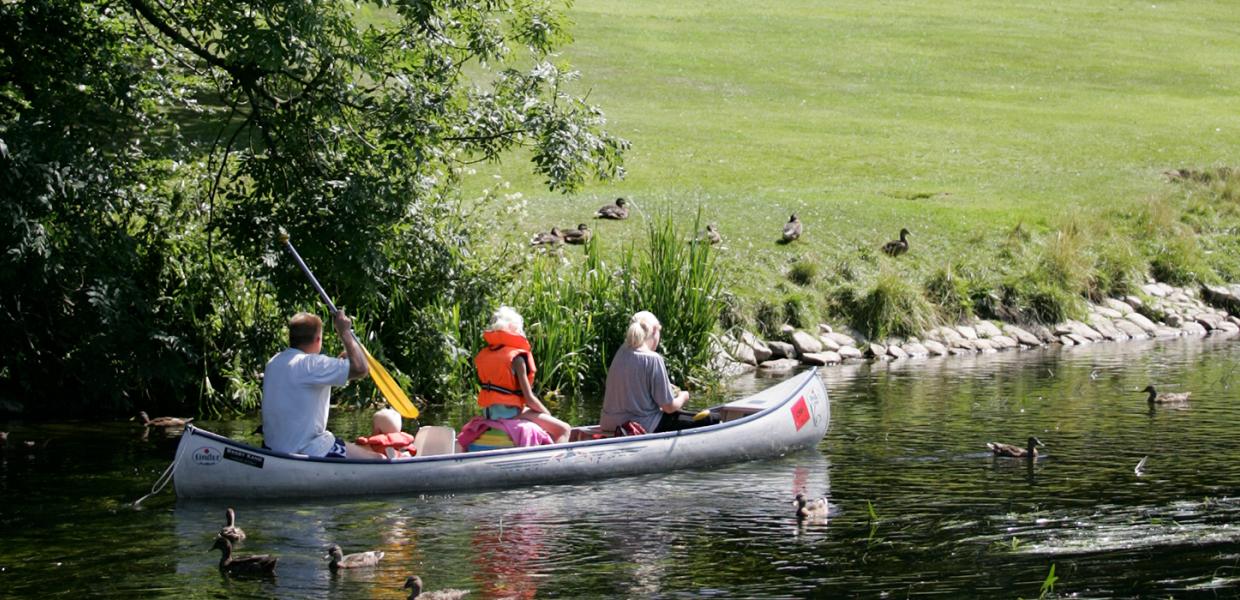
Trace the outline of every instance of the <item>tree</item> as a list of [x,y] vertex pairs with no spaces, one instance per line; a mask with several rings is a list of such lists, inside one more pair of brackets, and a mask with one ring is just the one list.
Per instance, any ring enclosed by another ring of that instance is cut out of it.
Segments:
[[575,73],[551,62],[553,51],[568,40],[562,6],[529,0],[420,0],[362,6],[344,2],[102,0],[93,2],[40,1],[0,4],[0,23],[13,34],[0,45],[0,171],[12,217],[0,233],[5,252],[0,267],[0,339],[2,394],[25,399],[68,395],[112,409],[126,409],[136,391],[157,399],[200,385],[226,404],[253,397],[254,373],[279,343],[281,323],[294,308],[309,308],[315,300],[274,241],[277,228],[287,228],[302,254],[349,312],[359,314],[374,349],[411,377],[416,392],[442,394],[463,354],[459,328],[475,329],[503,275],[482,267],[470,238],[478,222],[464,217],[458,187],[463,170],[476,161],[495,161],[522,146],[551,190],[572,191],[592,178],[620,177],[626,142],[607,133],[602,112],[566,91]]

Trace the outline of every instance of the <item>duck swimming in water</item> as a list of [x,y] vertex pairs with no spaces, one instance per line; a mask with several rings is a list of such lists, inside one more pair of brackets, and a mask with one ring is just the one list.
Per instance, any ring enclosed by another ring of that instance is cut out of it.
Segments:
[[793,504],[796,508],[795,514],[799,524],[827,524],[829,513],[829,504],[826,498],[819,498],[812,500],[807,500],[803,493],[798,493],[795,498]]
[[1140,393],[1148,393],[1147,401],[1150,405],[1159,404],[1177,404],[1186,403],[1191,395],[1191,392],[1177,393],[1159,393],[1153,385],[1149,385],[1140,391]]
[[246,537],[245,531],[235,525],[235,510],[230,507],[226,509],[226,524],[218,533],[219,536],[227,539],[231,542],[238,542],[243,541]]
[[988,442],[987,446],[996,457],[1002,457],[1025,458],[1032,459],[1038,457],[1038,452],[1037,447],[1042,447],[1045,445],[1037,438],[1032,436],[1028,438],[1028,446],[1023,448],[1019,446],[996,442]]
[[423,582],[419,576],[410,576],[405,580],[404,589],[410,589],[409,600],[458,600],[469,593],[467,590],[451,589],[447,589],[430,592],[423,592]]
[[344,555],[339,545],[333,544],[328,549],[328,554],[323,558],[330,559],[329,566],[332,570],[371,567],[376,565],[386,554],[381,551],[371,551],[361,552]]
[[159,417],[151,419],[145,411],[140,411],[139,416],[146,427],[183,427],[194,420],[193,418]]
[[278,558],[270,555],[232,556],[232,546],[228,539],[221,537],[217,537],[211,550],[221,549],[222,554],[219,564],[219,571],[231,575],[269,575],[274,574]]

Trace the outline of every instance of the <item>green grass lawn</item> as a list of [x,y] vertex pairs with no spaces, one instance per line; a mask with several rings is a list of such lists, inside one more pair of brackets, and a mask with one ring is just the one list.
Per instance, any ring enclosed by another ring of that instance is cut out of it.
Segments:
[[[529,201],[528,217],[511,233],[513,240],[549,226],[583,222],[603,202],[623,194],[646,211],[669,209],[688,226],[700,205],[726,238],[723,258],[741,295],[760,295],[780,280],[787,264],[802,256],[829,269],[843,260],[880,265],[873,251],[906,226],[915,249],[896,268],[913,280],[950,261],[998,261],[993,249],[1017,223],[1037,233],[1074,219],[1105,229],[1112,215],[1139,208],[1168,186],[1159,174],[1167,168],[1235,165],[1240,147],[1240,69],[1233,68],[1240,51],[1240,11],[1226,1],[1129,2],[1123,0],[750,2],[667,3],[650,0],[578,0],[571,10],[575,40],[559,58],[582,72],[581,89],[608,114],[612,130],[632,142],[626,181],[593,185],[571,197],[547,192],[519,159],[506,162],[499,173]],[[641,222],[596,224],[604,244],[644,238]],[[774,244],[782,224],[794,210],[805,223],[804,239],[787,247]],[[495,174],[482,167],[469,187],[478,189]]]

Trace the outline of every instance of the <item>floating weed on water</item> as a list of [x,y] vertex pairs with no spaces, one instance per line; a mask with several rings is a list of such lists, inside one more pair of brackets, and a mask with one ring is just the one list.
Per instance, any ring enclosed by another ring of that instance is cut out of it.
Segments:
[[874,506],[870,500],[867,500],[867,511],[869,518],[871,522],[875,522],[879,521],[879,517]]
[[1055,585],[1059,578],[1055,574],[1055,565],[1053,562],[1049,571],[1040,589],[1039,600],[1047,598],[1054,593]]
[[997,551],[1017,552],[1023,542],[1017,537],[1013,536],[1009,541],[996,540],[993,545]]

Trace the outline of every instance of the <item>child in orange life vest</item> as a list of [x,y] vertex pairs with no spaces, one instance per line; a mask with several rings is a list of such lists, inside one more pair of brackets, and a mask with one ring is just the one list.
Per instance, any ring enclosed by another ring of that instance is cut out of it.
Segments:
[[412,456],[411,447],[415,437],[402,431],[401,417],[398,412],[390,408],[386,408],[378,411],[374,414],[372,422],[372,435],[357,438],[356,443],[381,454],[385,454],[389,459]]
[[478,401],[487,419],[521,419],[535,423],[545,431],[555,443],[567,442],[571,427],[567,423],[552,416],[531,389],[536,370],[530,346],[523,329],[523,317],[512,308],[502,305],[493,315],[490,325],[483,335],[487,345],[474,358],[481,386]]

